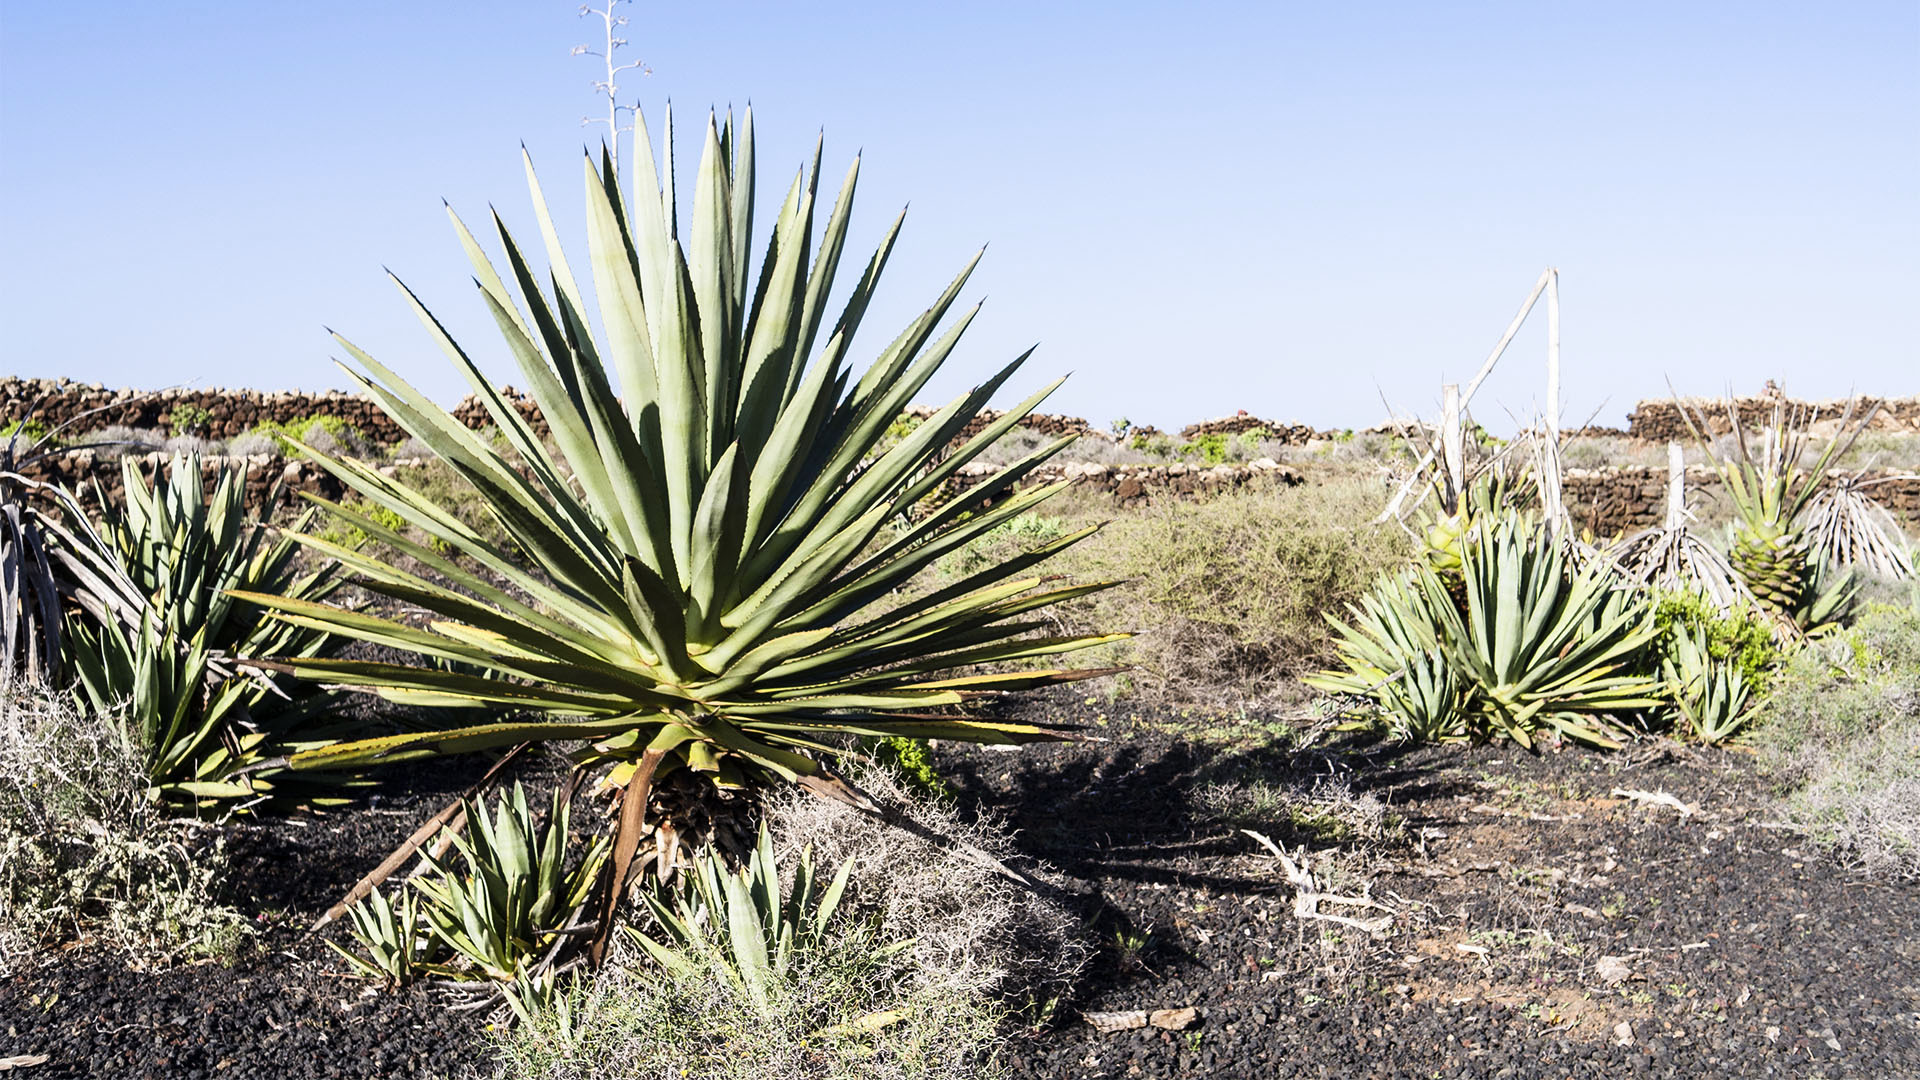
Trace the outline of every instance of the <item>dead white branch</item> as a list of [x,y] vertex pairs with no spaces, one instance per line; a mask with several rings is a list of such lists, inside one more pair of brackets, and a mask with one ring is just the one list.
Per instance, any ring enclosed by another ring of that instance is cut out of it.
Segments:
[[[1277,859],[1295,890],[1294,915],[1303,920],[1324,920],[1361,929],[1370,934],[1381,934],[1391,927],[1395,919],[1392,909],[1367,897],[1347,897],[1321,892],[1311,873],[1310,860],[1303,847],[1297,863],[1268,837],[1252,830],[1242,829],[1243,833],[1264,847]],[[1318,905],[1323,902],[1379,910],[1387,914],[1371,919],[1363,919],[1320,911]]]
[[1671,793],[1623,789],[1614,789],[1611,794],[1615,797],[1623,798],[1639,804],[1653,806],[1665,806],[1673,809],[1684,819],[1700,811],[1698,806],[1685,803]]
[[[1463,411],[1469,406],[1474,394],[1499,360],[1535,305],[1554,277],[1556,271],[1549,267],[1541,276],[1509,326],[1482,366],[1461,394],[1460,407]],[[1397,490],[1384,511],[1376,520],[1377,525],[1398,517],[1403,503],[1435,460],[1439,448],[1430,447],[1410,475]]]

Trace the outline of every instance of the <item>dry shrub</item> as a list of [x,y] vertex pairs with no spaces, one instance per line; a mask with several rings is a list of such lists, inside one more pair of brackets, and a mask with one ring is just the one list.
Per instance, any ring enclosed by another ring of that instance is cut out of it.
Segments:
[[1048,565],[1082,580],[1121,579],[1127,583],[1091,599],[1071,613],[1080,627],[1135,632],[1116,659],[1136,666],[1136,688],[1187,705],[1258,707],[1294,697],[1293,676],[1330,661],[1333,635],[1324,615],[1340,613],[1408,550],[1404,533],[1393,526],[1370,525],[1389,493],[1376,475],[1340,476],[1315,485],[1287,488],[1261,486],[1200,502],[1165,502],[1121,516],[1099,534]]
[[1920,607],[1877,606],[1844,636],[1809,644],[1790,659],[1755,722],[1753,737],[1785,791],[1787,816],[1840,859],[1868,875],[1920,880]]
[[[836,869],[847,859],[854,863],[851,879],[858,905],[878,915],[881,936],[887,940],[914,939],[915,981],[944,996],[980,996],[1016,1010],[1064,997],[1092,952],[1079,933],[1079,921],[1057,902],[990,869],[968,853],[969,848],[1008,863],[1016,857],[1012,843],[994,822],[966,823],[950,805],[912,799],[888,769],[869,767],[855,770],[851,781],[889,805],[901,807],[919,829],[912,832],[798,790],[776,793],[767,806],[768,827],[782,850],[782,864],[792,866],[799,850],[811,847],[815,866]],[[1036,875],[1045,885],[1052,875],[1042,868]]]
[[[641,1080],[684,1076],[715,1080],[811,1080],[830,1077],[869,1080],[953,1080],[1001,1075],[1008,1016],[1064,994],[1090,952],[1067,911],[971,860],[954,845],[969,845],[1003,858],[1011,853],[1006,840],[990,828],[965,824],[944,807],[910,801],[882,768],[855,773],[859,785],[907,811],[932,841],[803,793],[776,793],[767,807],[767,822],[789,874],[806,847],[823,879],[852,860],[848,899],[822,939],[796,951],[785,974],[768,976],[765,1005],[749,1000],[727,957],[712,949],[691,951],[692,971],[672,975],[653,965],[622,937],[606,968],[569,988],[498,1042],[503,1077],[551,1080]],[[904,951],[885,947],[911,941]]]
[[73,938],[91,939],[119,951],[137,968],[227,953],[247,929],[243,918],[214,899],[223,862],[216,838],[198,834],[193,823],[167,822],[147,792],[142,755],[119,724],[78,712],[67,695],[19,681],[0,700],[0,977],[11,972],[44,948]]

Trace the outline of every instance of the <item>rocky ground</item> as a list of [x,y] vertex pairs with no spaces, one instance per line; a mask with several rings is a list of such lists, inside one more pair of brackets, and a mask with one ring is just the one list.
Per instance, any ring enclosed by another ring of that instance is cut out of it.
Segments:
[[[1920,1076],[1920,888],[1856,879],[1777,824],[1750,757],[1653,744],[1610,755],[1576,750],[1533,756],[1508,747],[1403,749],[1341,742],[1304,750],[1281,728],[1133,715],[1057,698],[1054,717],[1087,723],[1094,741],[1008,752],[942,748],[941,761],[966,805],[1004,815],[1026,852],[1063,870],[1103,951],[1075,1000],[1053,1003],[1048,1021],[1012,1042],[1005,1059],[1019,1077],[1245,1076],[1280,1077]],[[243,826],[232,841],[243,910],[260,913],[261,932],[236,961],[145,974],[80,948],[0,985],[0,1058],[47,1056],[24,1077],[460,1077],[486,1073],[481,1016],[448,1012],[430,989],[373,998],[301,927],[470,776],[444,764],[414,773],[417,794],[331,815]],[[1085,1016],[1185,1008],[1197,1017],[1177,1032],[1149,1025],[1103,1033]],[[1373,904],[1299,901],[1302,889]],[[1306,879],[1242,829],[1268,837]]]

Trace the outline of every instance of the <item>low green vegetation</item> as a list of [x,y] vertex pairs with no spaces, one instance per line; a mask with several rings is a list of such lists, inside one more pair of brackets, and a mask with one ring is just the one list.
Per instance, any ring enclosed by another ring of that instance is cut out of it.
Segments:
[[202,407],[189,404],[183,404],[172,408],[169,417],[169,429],[174,436],[202,436],[206,434],[213,418],[210,411]]
[[375,456],[378,447],[357,428],[335,415],[315,414],[289,421],[268,420],[256,424],[246,433],[230,441],[227,448],[230,453],[243,456],[265,453],[291,453],[296,442],[309,445],[323,452],[358,457]]

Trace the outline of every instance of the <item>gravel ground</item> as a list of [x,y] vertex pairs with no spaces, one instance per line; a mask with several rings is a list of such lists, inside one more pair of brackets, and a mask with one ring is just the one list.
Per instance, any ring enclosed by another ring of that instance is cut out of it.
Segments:
[[[424,819],[479,776],[484,763],[445,762],[396,772],[391,790],[411,792],[341,811],[234,825],[228,838],[233,906],[255,917],[257,931],[228,966],[212,961],[161,972],[131,971],[122,958],[80,946],[56,954],[40,967],[0,983],[0,1057],[46,1055],[46,1063],[19,1071],[28,1080],[74,1077],[197,1080],[201,1078],[465,1078],[486,1062],[475,1016],[449,1012],[431,990],[415,987],[396,995],[370,996],[364,983],[343,976],[344,965],[319,937],[305,935],[306,927]],[[322,933],[346,941],[338,925]]]
[[[1374,745],[1291,752],[1257,726],[1197,728],[1174,716],[1102,719],[1094,708],[1059,698],[1045,708],[1110,740],[1008,751],[942,748],[940,758],[966,805],[1003,814],[1027,851],[1070,876],[1102,953],[1076,1000],[1060,1003],[1047,1026],[1016,1038],[1006,1057],[1018,1077],[1307,1077],[1920,1076],[1920,890],[1853,878],[1773,822],[1765,787],[1744,755],[1653,746],[1611,756],[1575,750],[1536,757],[1505,747],[1395,750]],[[258,914],[261,931],[234,961],[145,974],[82,947],[0,985],[0,1055],[48,1055],[22,1077],[445,1077],[485,1075],[488,1063],[479,1016],[448,1012],[428,989],[372,998],[303,926],[475,772],[470,764],[417,767],[402,786],[418,793],[339,813],[241,826],[231,840],[241,910]],[[1322,892],[1371,898],[1381,909],[1321,902],[1321,912],[1393,922],[1381,931],[1295,915],[1296,891],[1279,862],[1240,829],[1263,833],[1307,865]],[[1202,1019],[1186,1031],[1096,1032],[1084,1013],[1192,1007]],[[1316,810],[1312,791],[1345,790],[1385,805],[1387,819]],[[1671,795],[1679,808],[1615,791]]]
[[[1169,735],[1166,720],[1138,727],[1113,721],[1114,742],[1029,748],[1018,755],[966,750],[957,769],[969,799],[1007,814],[1026,851],[1061,868],[1085,889],[1088,916],[1105,949],[1078,1000],[1061,1005],[1049,1026],[1018,1041],[1008,1059],[1019,1077],[1614,1077],[1920,1077],[1920,888],[1850,878],[1772,820],[1765,786],[1747,756],[1667,745],[1610,755],[1574,750],[1534,757],[1510,746],[1281,752],[1222,728],[1192,739]],[[1342,834],[1318,816],[1263,804],[1260,791],[1324,789],[1330,783],[1383,802],[1397,821],[1381,835]],[[1393,923],[1380,932],[1295,915],[1296,890],[1276,860],[1240,828],[1262,832],[1310,867],[1320,891],[1374,899],[1382,909],[1321,902],[1318,911]],[[1198,1008],[1202,1022],[1180,1033],[1146,1027],[1104,1035],[1083,1019],[1085,1012]]]

